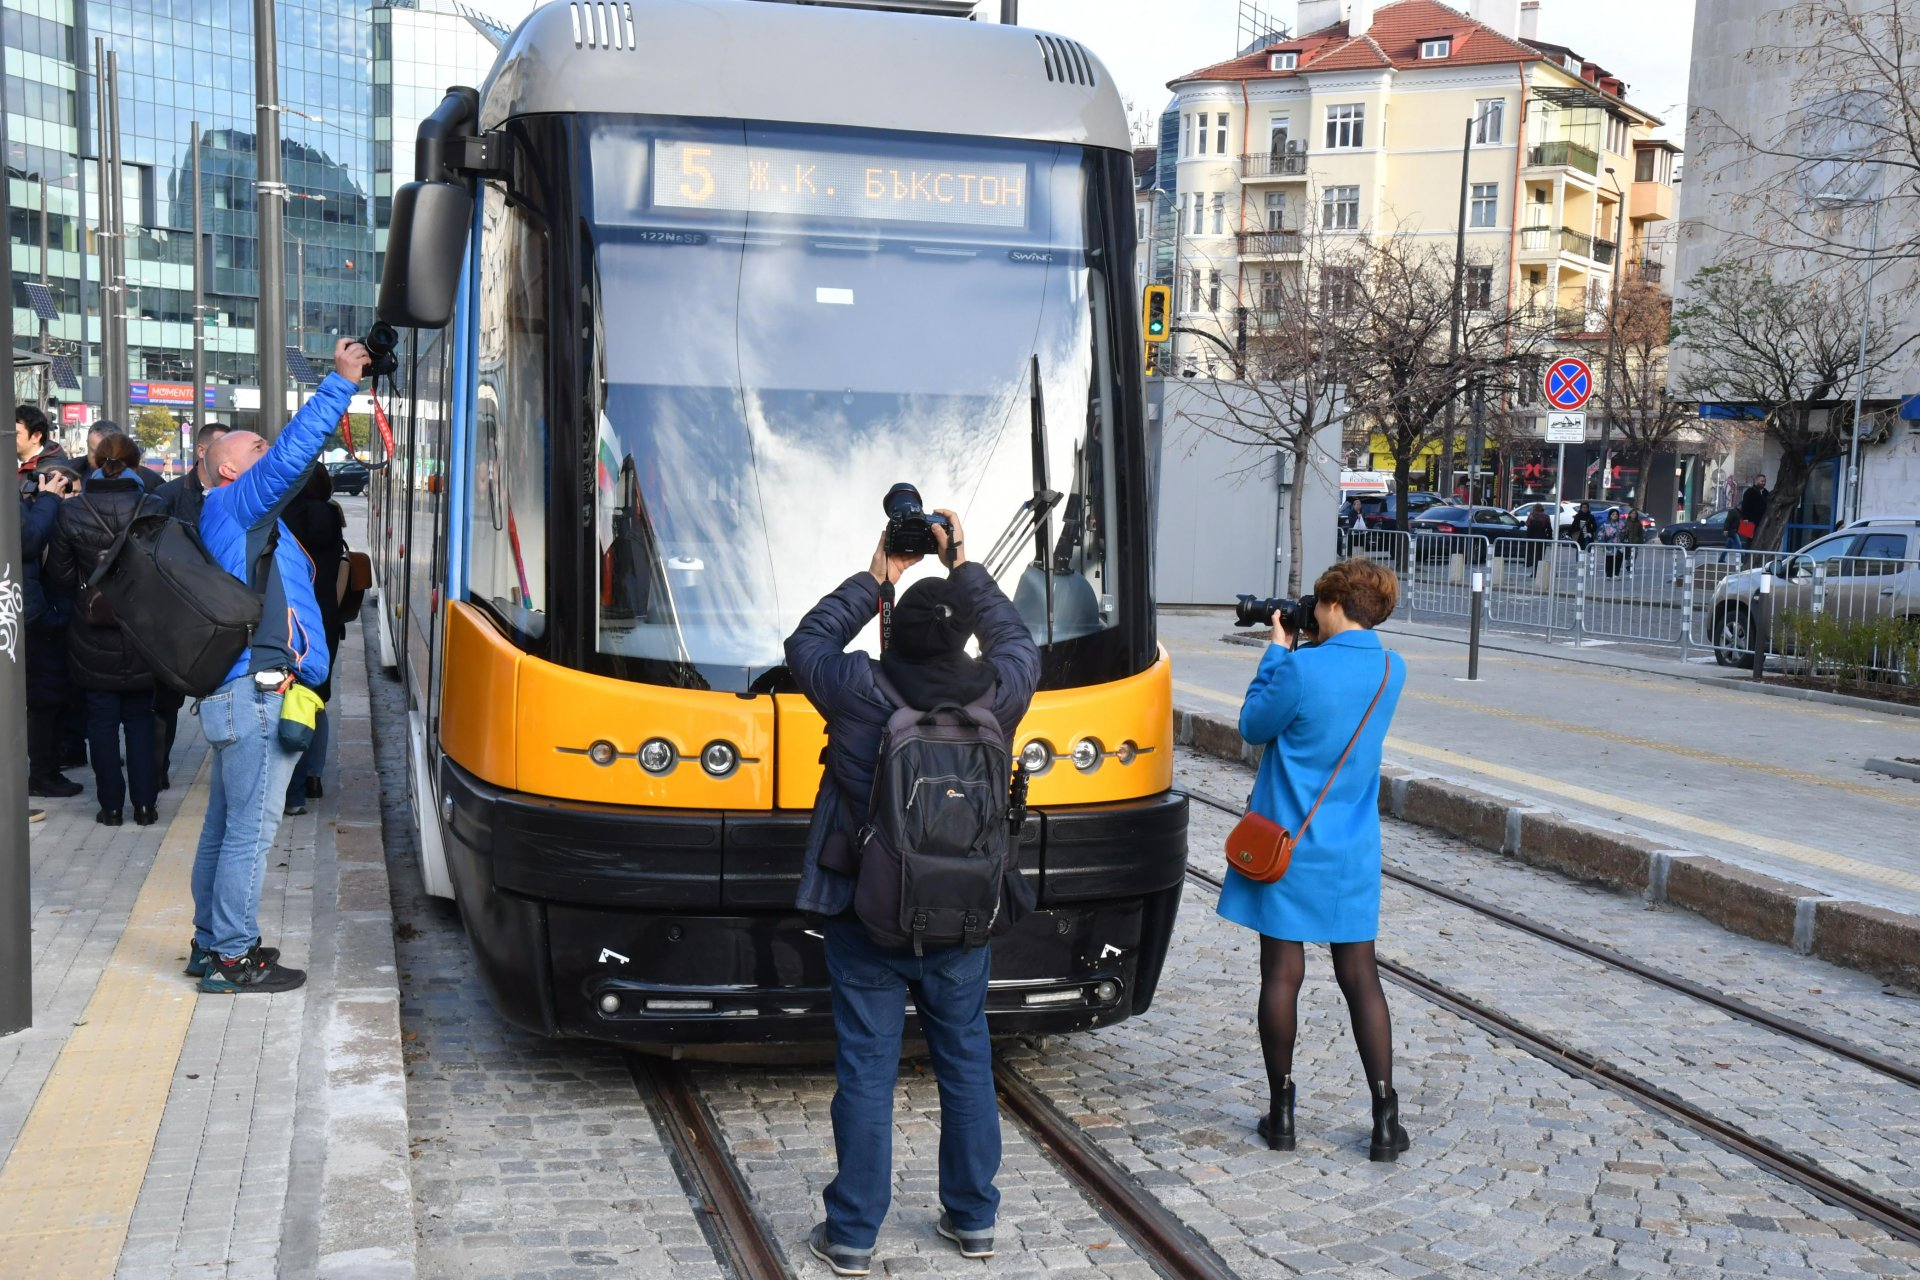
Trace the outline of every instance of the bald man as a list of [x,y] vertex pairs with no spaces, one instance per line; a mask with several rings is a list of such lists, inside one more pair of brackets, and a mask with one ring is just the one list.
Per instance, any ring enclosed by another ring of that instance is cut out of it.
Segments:
[[234,431],[209,444],[203,464],[209,482],[198,524],[207,552],[228,572],[263,595],[262,624],[218,691],[198,704],[199,719],[212,749],[209,806],[192,874],[195,930],[187,973],[198,977],[201,992],[229,994],[285,992],[303,985],[305,972],[279,964],[279,950],[261,945],[257,919],[267,854],[276,836],[288,783],[299,753],[281,744],[279,728],[284,697],[296,683],[313,689],[328,679],[330,658],[315,590],[313,563],[280,521],[280,514],[303,486],[326,440],[348,408],[370,357],[362,344],[344,340],[336,344],[334,370],[271,445],[253,431]]

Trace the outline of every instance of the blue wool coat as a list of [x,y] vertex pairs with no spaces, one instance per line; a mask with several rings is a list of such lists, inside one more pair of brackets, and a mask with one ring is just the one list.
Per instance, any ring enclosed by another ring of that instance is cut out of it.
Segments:
[[1248,741],[1265,747],[1250,807],[1296,834],[1379,687],[1387,663],[1392,667],[1385,691],[1328,795],[1296,849],[1288,873],[1276,883],[1260,884],[1229,870],[1216,908],[1220,916],[1274,938],[1305,942],[1360,942],[1377,937],[1381,878],[1381,842],[1377,799],[1383,746],[1406,674],[1404,660],[1386,651],[1374,631],[1356,630],[1338,634],[1318,646],[1291,651],[1281,644],[1268,647],[1246,695],[1239,730]]

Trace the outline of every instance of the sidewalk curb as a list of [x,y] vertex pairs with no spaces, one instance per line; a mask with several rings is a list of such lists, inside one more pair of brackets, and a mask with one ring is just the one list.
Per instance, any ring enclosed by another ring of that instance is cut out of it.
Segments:
[[[1390,766],[1382,769],[1380,812],[1567,877],[1638,894],[1654,904],[1682,908],[1733,932],[1780,945],[1920,990],[1920,916],[1839,898],[1702,854],[1668,848],[1639,836],[1600,828],[1536,805],[1519,802],[1452,779]],[[1258,765],[1261,749],[1242,740],[1235,723],[1204,713],[1175,708],[1175,743],[1230,762]]]
[[314,1275],[320,1280],[414,1280],[417,1264],[409,1147],[410,1136],[393,918],[381,824],[381,804],[364,664],[356,652],[336,670],[341,715],[333,739],[338,767],[324,814],[323,836],[332,836],[336,877],[333,995],[321,1021],[324,1161],[321,1171]]

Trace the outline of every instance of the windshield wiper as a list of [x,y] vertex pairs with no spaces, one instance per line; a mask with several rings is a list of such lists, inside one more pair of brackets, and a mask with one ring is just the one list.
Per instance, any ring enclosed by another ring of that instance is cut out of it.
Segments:
[[1040,573],[1043,584],[1046,643],[1051,646],[1053,638],[1054,606],[1053,574],[1049,570],[1049,547],[1051,540],[1051,512],[1064,496],[1048,486],[1047,431],[1038,355],[1031,356],[1031,429],[1034,494],[1021,505],[982,563],[997,581],[1011,569],[1029,535],[1034,539],[1034,567]]

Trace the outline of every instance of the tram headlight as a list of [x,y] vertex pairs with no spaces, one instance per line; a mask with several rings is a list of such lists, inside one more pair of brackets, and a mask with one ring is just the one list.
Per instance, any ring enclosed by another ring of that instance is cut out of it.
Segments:
[[1053,752],[1051,746],[1044,740],[1036,739],[1026,744],[1022,750],[1020,759],[1023,767],[1029,775],[1037,775],[1045,772],[1053,763]]
[[1113,752],[1114,758],[1122,765],[1130,765],[1136,757],[1138,752],[1137,744],[1129,740],[1121,743]]
[[1094,738],[1083,738],[1074,745],[1071,755],[1075,767],[1083,773],[1091,772],[1098,768],[1103,758],[1102,745]]
[[738,766],[740,758],[738,750],[731,744],[724,741],[714,741],[703,750],[700,758],[702,767],[713,778],[724,778],[731,775]]
[[588,757],[594,764],[604,767],[611,765],[618,758],[618,752],[613,743],[603,740],[593,742],[588,751]]
[[677,753],[672,744],[663,739],[655,738],[645,742],[638,752],[638,762],[645,771],[656,776],[663,775],[671,771],[677,761]]

